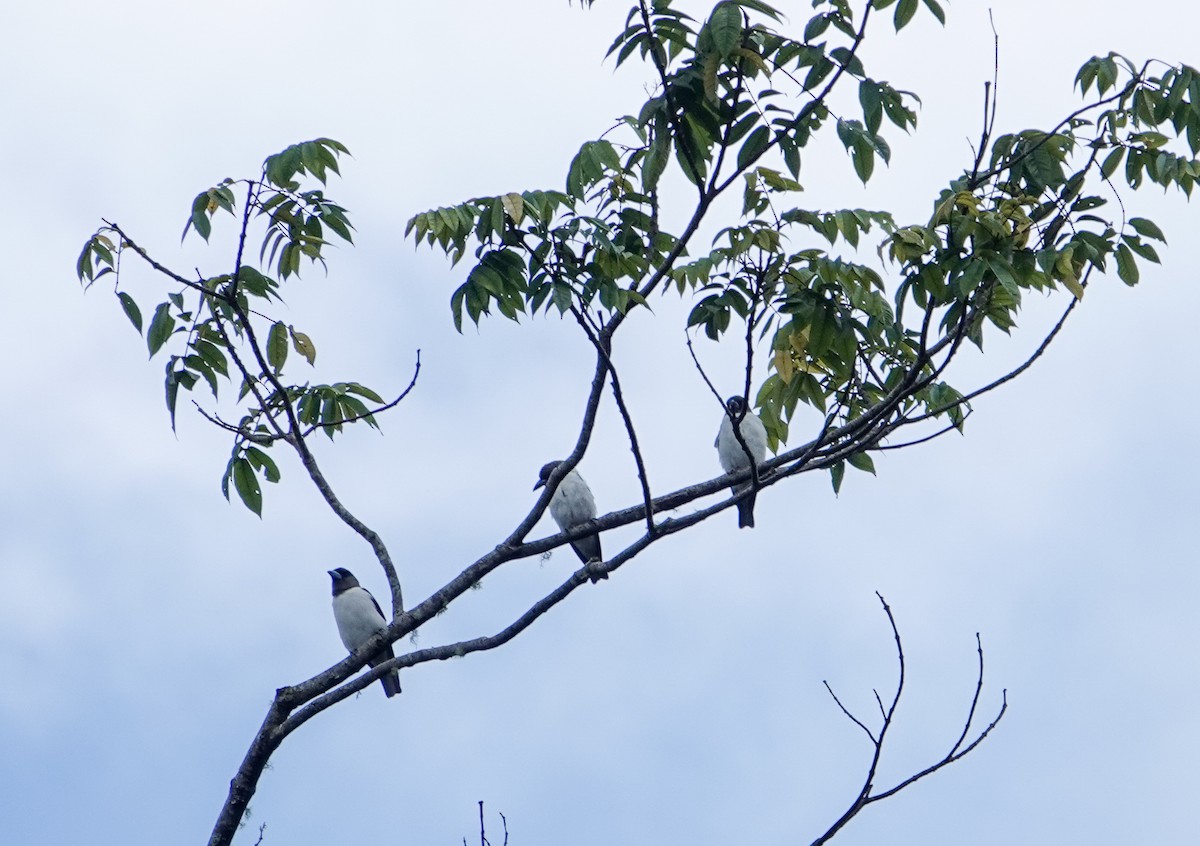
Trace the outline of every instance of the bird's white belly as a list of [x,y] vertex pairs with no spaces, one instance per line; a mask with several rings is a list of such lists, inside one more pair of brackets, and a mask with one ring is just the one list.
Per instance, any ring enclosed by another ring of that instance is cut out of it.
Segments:
[[377,631],[384,626],[385,622],[376,610],[372,601],[360,588],[355,588],[333,597],[334,614],[340,637],[347,650],[353,651],[359,647]]

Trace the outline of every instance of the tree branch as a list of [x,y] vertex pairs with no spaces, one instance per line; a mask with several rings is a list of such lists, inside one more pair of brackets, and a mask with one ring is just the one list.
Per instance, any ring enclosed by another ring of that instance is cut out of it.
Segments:
[[825,685],[842,713],[866,733],[872,744],[872,753],[863,786],[843,814],[822,834],[812,842],[812,846],[820,846],[830,840],[865,807],[894,795],[907,787],[962,758],[974,749],[991,733],[1007,709],[1006,690],[1002,695],[1002,705],[993,721],[967,745],[963,745],[970,731],[982,693],[984,669],[983,652],[979,635],[976,636],[979,667],[975,689],[962,731],[949,752],[935,763],[908,777],[889,789],[875,792],[874,781],[883,752],[887,733],[894,724],[896,711],[903,692],[905,677],[905,659],[899,631],[890,608],[882,596],[877,594],[889,622],[896,645],[899,677],[895,693],[889,706],[885,708],[877,692],[875,696],[880,708],[882,722],[878,735],[873,734],[866,724],[853,715],[838,699],[827,683]]
[[607,369],[615,402],[626,429],[634,459],[643,497],[643,503],[646,509],[647,531],[654,533],[653,511],[651,507],[652,496],[646,468],[630,413],[625,402],[616,368],[611,359],[609,352],[576,306],[572,305],[571,310],[588,339],[604,362]]

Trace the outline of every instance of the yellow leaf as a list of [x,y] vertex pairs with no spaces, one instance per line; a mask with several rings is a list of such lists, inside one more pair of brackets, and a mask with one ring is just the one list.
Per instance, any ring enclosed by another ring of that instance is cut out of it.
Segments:
[[972,193],[967,191],[961,191],[955,197],[955,205],[961,208],[965,211],[968,211],[974,215],[978,213],[979,198]]
[[770,77],[771,71],[764,61],[761,55],[754,51],[744,47],[739,47],[734,51],[736,55],[748,60],[764,73],[766,76]]
[[934,227],[950,221],[950,213],[955,203],[955,196],[951,195],[941,202],[936,208],[928,226]]
[[721,57],[714,53],[709,55],[706,59],[703,68],[703,84],[706,98],[714,103],[718,100],[717,91],[717,76],[721,63]]
[[1076,274],[1073,261],[1073,249],[1069,248],[1060,253],[1055,262],[1055,268],[1064,286],[1079,300],[1083,299],[1084,289]]
[[802,359],[804,357],[810,337],[811,326],[805,326],[801,330],[792,332],[790,339],[790,344],[796,355]]
[[830,371],[816,360],[803,360],[795,364],[795,369],[808,374],[815,374],[828,375]]
[[789,384],[794,373],[792,357],[787,350],[780,349],[775,351],[774,356],[774,364],[776,370],[785,384]]
[[512,220],[515,225],[519,225],[523,219],[523,198],[519,193],[511,192],[501,196],[501,202],[505,211]]

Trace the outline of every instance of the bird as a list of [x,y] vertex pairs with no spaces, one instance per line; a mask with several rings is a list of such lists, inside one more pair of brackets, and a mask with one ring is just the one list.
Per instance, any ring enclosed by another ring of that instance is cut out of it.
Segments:
[[[732,396],[725,403],[725,412],[714,445],[717,450],[720,463],[725,472],[731,474],[748,470],[751,465],[746,450],[738,440],[734,430],[735,421],[739,421],[738,428],[756,465],[761,464],[765,458],[767,447],[767,436],[765,428],[759,417],[749,410],[743,396]],[[753,514],[756,492],[752,492],[737,503],[739,528],[753,528],[755,524]],[[731,486],[732,493],[738,494],[747,489],[749,484]]]
[[[358,580],[348,569],[339,567],[328,572],[332,579],[332,604],[334,616],[341,640],[348,651],[354,652],[377,632],[386,627],[387,622],[379,605],[371,593],[361,586]],[[401,692],[398,670],[393,669],[380,678],[386,697],[390,698]],[[369,666],[374,667],[395,657],[390,642],[369,660]]]
[[[594,519],[597,513],[594,497],[587,483],[575,469],[571,469],[559,482],[549,504],[549,509],[552,517],[562,531],[569,531]],[[569,542],[571,546],[583,564],[602,561],[602,553],[598,533],[593,533]],[[533,491],[545,486],[554,470],[562,462],[555,460],[545,464],[539,471],[539,480],[534,484]],[[591,574],[592,582],[608,578],[607,573]]]

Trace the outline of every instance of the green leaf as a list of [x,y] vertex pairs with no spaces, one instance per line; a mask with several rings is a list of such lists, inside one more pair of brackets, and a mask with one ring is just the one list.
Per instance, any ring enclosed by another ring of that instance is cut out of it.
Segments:
[[232,475],[232,471],[236,457],[236,449],[234,453],[230,458],[221,479],[221,490],[223,495],[228,502],[229,499],[229,482]]
[[859,99],[863,112],[864,122],[869,131],[875,134],[879,131],[883,115],[881,87],[875,81],[867,79],[860,82],[859,87]]
[[289,324],[288,330],[291,337],[293,346],[296,352],[302,356],[311,366],[315,365],[316,352],[315,346],[307,334],[297,331]]
[[872,459],[866,452],[860,452],[850,455],[847,460],[851,466],[862,471],[869,472],[875,476],[875,467]]
[[207,241],[211,232],[211,223],[208,217],[208,211],[210,200],[209,192],[205,191],[200,194],[194,199],[189,220],[185,227],[181,240],[186,236],[189,226],[193,227],[202,238]]
[[643,162],[641,175],[643,191],[648,194],[654,192],[668,162],[670,153],[670,134],[665,119],[658,119],[655,123],[654,134],[649,149]]
[[918,7],[918,0],[900,0],[896,8],[894,15],[894,24],[896,31],[899,31],[911,21]]
[[1129,286],[1135,286],[1139,280],[1139,272],[1132,252],[1126,244],[1123,243],[1118,246],[1117,255],[1118,277]]
[[852,149],[852,161],[856,174],[865,185],[873,174],[874,161],[874,148],[869,139],[860,135],[854,142]]
[[1009,265],[1002,258],[987,258],[987,265],[993,272],[1004,289],[1014,296],[1019,296],[1020,286]]
[[165,397],[166,403],[169,413],[172,431],[175,432],[175,412],[179,383],[174,368],[174,360],[168,362],[166,369],[165,388]]
[[262,496],[260,486],[252,466],[247,458],[238,458],[233,462],[232,475],[235,489],[246,507],[261,518],[262,506]]
[[272,325],[268,337],[266,352],[268,362],[274,370],[276,374],[280,373],[287,358],[288,352],[288,328],[281,320]]
[[201,375],[209,385],[215,399],[218,395],[218,384],[215,372],[211,366],[206,362],[204,358],[198,355],[187,355],[183,360],[186,367],[193,372]]
[[737,163],[739,170],[746,168],[756,160],[766,150],[770,140],[770,130],[765,126],[760,126],[752,131],[738,152]]
[[824,33],[828,27],[830,22],[828,14],[819,14],[810,19],[807,24],[804,31],[803,40],[810,43]]
[[170,312],[170,304],[165,302],[158,305],[146,335],[149,357],[153,357],[171,335],[175,326],[175,321]]
[[555,305],[563,315],[568,312],[573,302],[573,292],[569,285],[562,283],[554,283],[552,293],[552,298]]
[[338,400],[343,418],[347,420],[356,419],[361,419],[374,428],[379,429],[378,425],[370,411],[361,400],[349,395],[341,395]]
[[840,492],[840,488],[844,477],[845,465],[844,461],[839,461],[830,468],[832,486],[836,497]]
[[1153,221],[1144,218],[1137,217],[1129,219],[1128,223],[1139,235],[1166,243],[1165,237],[1162,231]]
[[463,304],[464,300],[470,288],[470,283],[463,283],[452,293],[451,304],[452,316],[455,328],[461,335],[462,331]]
[[1110,178],[1119,166],[1125,154],[1125,147],[1118,147],[1107,156],[1102,164],[1101,169],[1102,176],[1106,179]]
[[281,477],[276,464],[270,456],[262,450],[253,446],[246,447],[246,456],[254,470],[262,469],[265,480],[272,483],[277,483]]
[[729,57],[742,40],[742,12],[733,2],[719,3],[714,9],[707,26],[718,55],[723,59]]
[[224,354],[216,344],[202,339],[192,341],[192,347],[214,371],[229,379],[227,362]]
[[383,404],[384,400],[378,393],[369,388],[358,383],[353,382],[347,384],[345,388],[346,393],[359,395],[377,403]]
[[142,330],[142,317],[139,308],[131,296],[124,292],[118,292],[117,295],[125,313],[137,331],[141,336]]
[[77,260],[77,276],[82,283],[85,279],[90,279],[93,273],[92,256],[94,237],[86,243]]
[[1139,237],[1125,234],[1122,238],[1122,242],[1129,247],[1132,252],[1141,257],[1155,263],[1161,263],[1160,259],[1154,247],[1150,244],[1142,242]]

